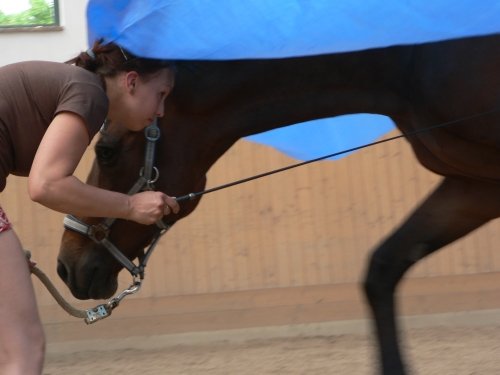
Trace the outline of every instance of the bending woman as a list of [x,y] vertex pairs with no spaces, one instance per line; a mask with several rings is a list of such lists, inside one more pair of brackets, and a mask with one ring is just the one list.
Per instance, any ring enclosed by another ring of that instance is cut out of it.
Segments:
[[[166,61],[137,58],[113,43],[104,45],[97,42],[90,51],[82,53],[68,64],[38,61],[15,63],[0,68],[0,192],[4,190],[7,176],[13,174],[28,177],[28,190],[31,199],[51,209],[79,216],[94,217],[113,217],[131,220],[144,224],[153,224],[164,215],[178,212],[179,206],[174,199],[160,192],[142,192],[131,196],[94,187],[81,182],[73,174],[86,148],[106,119],[113,126],[120,126],[125,131],[140,131],[163,114],[164,101],[174,85],[174,75],[171,65]],[[43,368],[45,341],[26,258],[19,241],[0,205],[0,249],[2,253],[0,280],[0,373],[6,375],[40,375]]]

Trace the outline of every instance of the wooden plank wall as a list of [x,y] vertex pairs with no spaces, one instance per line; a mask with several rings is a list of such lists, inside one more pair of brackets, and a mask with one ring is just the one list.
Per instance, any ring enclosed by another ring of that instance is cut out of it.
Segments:
[[[321,162],[206,195],[194,214],[178,223],[161,242],[151,261],[142,292],[125,303],[116,320],[100,327],[111,327],[123,319],[130,328],[129,318],[150,316],[155,332],[165,332],[230,328],[242,326],[281,324],[361,317],[362,302],[358,288],[369,251],[405,217],[412,209],[439,182],[439,177],[425,170],[417,163],[405,141],[399,140],[361,151],[341,160]],[[500,279],[500,254],[497,250],[500,239],[500,224],[498,219],[421,263],[410,274],[406,289],[417,301],[405,309],[408,314],[437,311],[433,302],[423,301],[422,296],[435,294],[441,311],[452,311],[456,309],[500,307],[492,304],[490,295],[499,291],[491,285]],[[32,250],[34,259],[63,290],[55,271],[55,263],[62,226],[62,216],[30,202],[26,195],[26,180],[10,176],[7,189],[0,195],[0,202],[6,210],[26,248]],[[268,147],[241,140],[209,171],[208,188],[297,162]],[[53,336],[60,339],[80,337],[82,333],[66,334],[63,327],[72,332],[71,319],[61,312],[46,291],[36,282],[36,289],[44,321],[53,328]],[[79,175],[85,176],[93,153],[89,152],[79,169]],[[469,304],[457,304],[462,292],[474,296]],[[125,272],[120,275],[121,286],[126,287],[131,280]],[[134,328],[145,333],[143,326],[134,321]],[[485,291],[482,301],[478,302],[481,290]],[[227,311],[236,311],[231,319]],[[441,297],[435,293],[443,287]],[[446,299],[443,294],[456,296]]]

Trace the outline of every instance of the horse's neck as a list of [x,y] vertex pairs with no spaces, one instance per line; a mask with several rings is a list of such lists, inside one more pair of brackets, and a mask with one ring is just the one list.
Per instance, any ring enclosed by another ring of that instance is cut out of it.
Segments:
[[176,99],[178,108],[186,114],[200,116],[205,123],[211,123],[210,127],[202,127],[196,131],[206,132],[206,136],[238,138],[268,130],[309,120],[351,113],[376,113],[390,116],[401,111],[406,103],[404,95],[408,90],[406,81],[410,67],[411,47],[402,47],[349,53],[290,59],[222,62],[208,62],[193,64],[190,71],[185,72],[179,78],[178,84],[180,89]]
[[[180,64],[174,92],[167,102],[165,115],[162,121],[166,132],[163,160],[172,162],[169,168],[179,174],[177,178],[191,178],[195,175],[202,176],[220,156],[241,137],[309,120],[351,113],[378,113],[390,116],[403,110],[407,102],[403,94],[407,87],[406,77],[412,48],[390,48],[363,52],[290,59],[218,62],[195,62]],[[186,169],[179,171],[177,165],[184,165]]]

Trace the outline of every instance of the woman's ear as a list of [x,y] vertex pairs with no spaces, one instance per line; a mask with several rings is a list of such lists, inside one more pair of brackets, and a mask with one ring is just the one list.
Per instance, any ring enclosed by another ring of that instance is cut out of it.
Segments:
[[127,72],[125,78],[125,83],[128,94],[129,93],[133,94],[135,90],[135,87],[138,81],[138,77],[139,77],[138,73],[134,71],[129,71],[131,72]]

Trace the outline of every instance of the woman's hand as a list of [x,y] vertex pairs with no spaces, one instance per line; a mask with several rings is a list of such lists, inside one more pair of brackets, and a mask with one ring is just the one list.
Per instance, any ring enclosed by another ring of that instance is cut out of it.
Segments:
[[142,224],[152,224],[159,220],[165,215],[179,212],[179,205],[175,199],[160,192],[148,191],[129,196],[125,194],[106,190],[82,183],[73,174],[89,142],[88,133],[82,118],[75,114],[64,112],[57,115],[49,126],[40,144],[31,169],[29,179],[29,192],[32,199],[52,209],[65,213],[86,217],[108,217],[132,220]]
[[127,219],[146,225],[153,224],[159,220],[165,215],[172,213],[178,213],[180,208],[178,202],[173,198],[161,192],[150,191],[140,192],[129,197],[129,214]]

